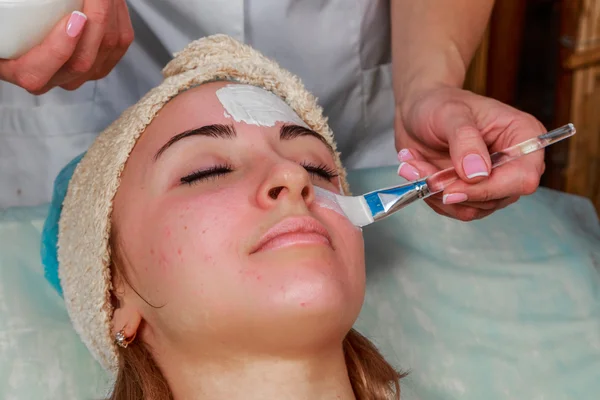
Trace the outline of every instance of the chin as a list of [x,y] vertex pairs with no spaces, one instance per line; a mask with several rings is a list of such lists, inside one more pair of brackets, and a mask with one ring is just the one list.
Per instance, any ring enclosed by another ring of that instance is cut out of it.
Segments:
[[278,288],[270,299],[272,310],[280,310],[282,314],[286,313],[299,324],[306,328],[311,329],[310,325],[313,324],[321,330],[326,329],[326,325],[333,324],[329,329],[334,329],[341,326],[341,331],[347,331],[355,321],[362,306],[364,298],[364,281],[355,277],[338,263],[332,262],[325,257],[315,259],[297,257],[293,263],[281,265],[277,268],[288,269],[290,271],[277,271],[276,276],[280,284]]
[[[272,341],[292,342],[301,346],[310,346],[320,341],[342,340],[355,322],[363,304],[365,287],[364,262],[349,262],[346,256],[328,246],[289,246],[255,253],[250,256],[252,274],[253,278],[245,282],[253,286],[251,290],[263,299],[260,306],[265,312],[260,312],[262,321],[267,327]],[[361,261],[360,257],[347,257]],[[255,277],[256,273],[260,276],[259,280]]]
[[312,296],[306,303],[302,302],[295,304],[277,305],[280,309],[272,315],[276,317],[267,335],[267,342],[275,345],[279,343],[281,348],[301,353],[341,345],[345,336],[357,320],[361,305],[352,304],[352,299],[345,299],[351,302],[338,301],[333,302],[330,296]]
[[268,283],[272,298],[290,307],[299,307],[308,311],[312,308],[316,313],[320,308],[324,311],[329,308],[335,309],[342,304],[347,304],[352,299],[360,298],[361,305],[364,294],[364,269],[343,260],[334,250],[326,246],[295,246],[254,254],[259,264],[254,266]]

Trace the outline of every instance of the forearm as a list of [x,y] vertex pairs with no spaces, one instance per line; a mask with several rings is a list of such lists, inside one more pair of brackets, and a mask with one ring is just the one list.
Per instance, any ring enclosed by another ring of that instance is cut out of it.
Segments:
[[447,86],[462,87],[468,66],[480,42],[488,22],[494,2],[493,0],[391,0],[393,73],[394,89],[396,103],[400,105],[419,93],[438,86]]

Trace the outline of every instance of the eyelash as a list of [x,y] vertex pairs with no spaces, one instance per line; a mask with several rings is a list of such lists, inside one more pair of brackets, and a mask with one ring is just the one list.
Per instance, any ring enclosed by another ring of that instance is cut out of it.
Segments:
[[182,184],[186,184],[190,185],[196,182],[211,179],[215,179],[220,176],[224,175],[233,171],[232,165],[226,164],[219,164],[204,170],[199,170],[181,178],[180,180]]
[[[190,185],[194,183],[210,179],[215,179],[220,176],[225,175],[233,171],[233,167],[228,164],[219,164],[204,170],[199,170],[181,178],[180,180],[182,184],[186,184]],[[340,175],[335,170],[325,164],[302,163],[300,165],[304,167],[308,173],[321,179],[329,181]]]
[[304,167],[307,171],[310,174],[328,181],[330,181],[334,178],[338,177],[339,175],[336,170],[323,163],[321,164],[305,163],[299,164]]

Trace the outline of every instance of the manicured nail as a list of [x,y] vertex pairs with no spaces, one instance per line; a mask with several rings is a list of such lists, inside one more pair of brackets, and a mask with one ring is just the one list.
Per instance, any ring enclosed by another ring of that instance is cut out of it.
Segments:
[[467,194],[461,193],[454,193],[452,194],[447,194],[443,195],[443,203],[447,205],[452,204],[461,203],[467,200],[468,198]]
[[398,175],[410,181],[419,179],[420,175],[417,169],[411,165],[404,162],[402,162],[399,167],[398,170]]
[[69,19],[67,24],[66,31],[67,35],[74,38],[78,36],[82,31],[85,24],[87,20],[87,16],[83,13],[78,11],[73,11]]
[[488,176],[487,167],[482,157],[477,154],[470,154],[463,158],[463,169],[466,176],[470,179],[477,177],[484,176]]
[[408,149],[403,149],[399,151],[398,156],[398,160],[401,162],[405,162],[414,159],[414,158],[411,153]]

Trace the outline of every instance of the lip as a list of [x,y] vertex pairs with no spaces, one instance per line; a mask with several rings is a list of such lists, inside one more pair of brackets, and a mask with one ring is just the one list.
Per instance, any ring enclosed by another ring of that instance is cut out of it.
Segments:
[[331,238],[326,228],[317,220],[311,217],[305,216],[300,217],[289,217],[276,224],[267,231],[261,238],[258,243],[253,249],[251,254],[262,251],[285,247],[299,245],[326,245],[331,247]]

